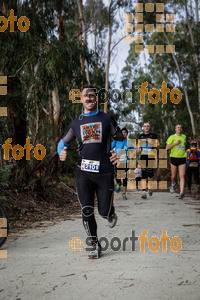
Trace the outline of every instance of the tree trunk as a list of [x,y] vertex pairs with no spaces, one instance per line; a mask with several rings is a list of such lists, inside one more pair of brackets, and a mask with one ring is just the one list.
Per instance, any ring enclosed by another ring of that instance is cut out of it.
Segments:
[[106,92],[105,95],[104,112],[107,113],[108,101],[108,96],[109,80],[109,71],[110,63],[111,47],[112,31],[112,24],[111,9],[113,0],[110,1],[109,10],[108,20],[109,32],[108,48],[107,59],[106,75],[105,82],[105,88]]
[[195,10],[196,20],[196,24],[197,26],[199,21],[197,20],[199,20],[198,9],[198,0],[195,0]]
[[[3,75],[7,76],[7,87],[8,93],[7,95],[8,117],[12,133],[12,146],[19,144],[23,147],[26,143],[27,126],[26,115],[26,109],[24,109],[26,103],[22,91],[22,86],[20,76],[16,75],[12,76],[10,75],[14,73],[15,66],[10,66],[3,71]],[[14,166],[10,178],[16,186],[20,187],[23,183],[26,176],[26,156],[24,155],[21,160],[16,160],[16,166]],[[17,0],[11,1],[3,1],[1,5],[3,14],[8,17],[10,9],[14,9],[15,15],[16,17],[17,13]],[[9,36],[10,42],[11,44],[15,38],[15,34],[7,30],[2,34]],[[19,103],[19,98],[20,100],[20,106]]]
[[[195,136],[196,133],[194,123],[194,119],[190,106],[190,104],[188,96],[187,89],[184,83],[183,79],[178,62],[173,52],[172,55],[172,56],[176,66],[178,73],[179,79],[183,88],[185,96],[186,103],[188,111],[190,118],[192,129],[193,136]],[[170,44],[169,40],[165,32],[164,35],[168,44]]]
[[63,39],[64,34],[63,19],[62,14],[62,10],[63,2],[64,1],[60,0],[56,3],[58,3],[58,27],[59,39],[60,41],[62,37]]
[[[200,73],[199,62],[198,55],[199,54],[195,53],[191,56],[193,56],[193,60],[194,60],[197,73],[197,77],[198,95],[198,106],[200,111]],[[187,23],[190,35],[193,48],[195,48],[195,44],[194,37],[191,25],[189,19],[187,7],[187,0],[184,0],[184,1],[186,16]],[[198,27],[198,0],[195,1],[196,5],[196,18],[195,22]]]
[[176,65],[179,77],[180,80],[184,91],[186,103],[187,107],[191,122],[193,136],[195,136],[196,133],[194,123],[194,119],[190,106],[190,104],[188,96],[187,90],[182,77],[178,63],[176,58],[173,52],[172,54],[173,58]]
[[[85,24],[83,20],[83,7],[82,0],[77,0],[78,7],[79,13],[79,18],[81,22],[80,27],[81,25],[81,30],[84,34],[84,41],[87,47],[87,32],[85,26]],[[89,69],[88,61],[86,58],[86,77],[88,84],[90,84]],[[83,63],[83,69],[84,67],[84,61]],[[82,43],[82,40],[81,41]],[[84,75],[84,72],[83,73]]]
[[[80,72],[81,70],[81,88],[83,87],[84,71],[84,60],[81,54],[80,60],[81,68]],[[81,45],[82,45],[82,24],[80,14],[79,15],[78,25],[79,27],[79,33],[78,38]],[[78,6],[80,5],[82,11],[82,0],[77,0]]]
[[94,24],[94,45],[95,59],[95,75],[98,76],[98,61],[97,46],[97,34],[96,21]]
[[[40,144],[40,133],[39,129],[40,115],[39,102],[38,91],[36,91],[35,101],[36,107],[36,143],[37,145]],[[36,165],[37,165],[36,174],[37,181],[36,185],[37,193],[40,194],[42,190],[42,186],[41,179],[42,181],[41,174],[41,169],[40,162],[41,161],[37,160]]]
[[60,101],[58,93],[58,90],[57,85],[52,92],[52,97],[53,113],[53,120],[55,125],[58,126],[58,124],[60,116]]

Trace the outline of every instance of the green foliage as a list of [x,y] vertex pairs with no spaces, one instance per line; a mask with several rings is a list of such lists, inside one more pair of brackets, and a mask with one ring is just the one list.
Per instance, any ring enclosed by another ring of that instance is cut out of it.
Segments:
[[[98,62],[97,62],[93,51],[89,50],[86,42],[79,41],[80,28],[77,1],[73,0],[65,1],[40,0],[4,1],[5,6],[0,5],[0,15],[9,16],[10,9],[14,9],[16,17],[27,16],[31,24],[28,31],[24,33],[19,31],[15,21],[15,30],[12,34],[8,30],[0,34],[1,75],[8,75],[8,94],[0,98],[2,106],[8,106],[8,117],[0,118],[1,144],[8,138],[13,138],[12,147],[16,144],[24,145],[27,137],[29,136],[34,147],[39,143],[45,146],[47,153],[45,158],[40,162],[35,159],[31,153],[31,161],[24,159],[16,162],[12,179],[16,186],[19,181],[22,187],[31,187],[47,183],[49,178],[56,178],[60,165],[63,174],[67,172],[74,175],[76,156],[76,143],[71,143],[69,151],[70,159],[64,164],[58,164],[58,157],[55,153],[57,144],[71,121],[81,113],[82,108],[81,104],[73,104],[69,99],[69,91],[74,88],[80,89],[82,82],[86,82],[86,73],[82,75],[80,57],[88,61],[91,82],[99,88],[104,87],[105,67],[101,60],[104,44],[100,45],[106,35],[106,26],[107,10],[102,1],[95,5],[95,19],[90,20],[89,5],[84,8],[84,14],[87,27],[93,26],[96,21],[98,38],[97,48]],[[60,104],[60,116],[57,126],[53,120],[53,114],[52,91],[57,87]],[[0,183],[5,185],[7,170],[0,175],[4,177]],[[40,170],[41,180],[36,176],[36,170]],[[89,28],[88,33],[92,34]],[[60,26],[64,29],[60,31]],[[101,16],[101,8],[103,13]]]
[[10,169],[11,168],[10,165],[5,165],[1,167],[0,168],[0,186],[5,187],[9,187],[9,183]]
[[[186,105],[184,91],[179,79],[177,68],[171,54],[149,54],[141,65],[140,55],[135,53],[134,48],[135,44],[133,42],[130,46],[129,54],[126,60],[126,65],[122,71],[122,77],[121,84],[123,89],[127,88],[131,88],[133,82],[136,89],[140,88],[142,83],[148,81],[148,90],[155,88],[160,91],[163,81],[167,82],[167,87],[171,90],[176,87],[182,92],[183,97],[180,103],[176,105],[171,102],[168,93],[167,104],[162,104],[162,95],[158,104],[151,104],[147,99],[147,93],[145,105],[140,104],[139,98],[140,94],[135,91],[133,104],[129,96],[129,105],[121,110],[121,121],[125,116],[126,120],[132,118],[133,131],[142,130],[141,126],[143,122],[149,121],[152,127],[152,131],[156,132],[159,136],[163,147],[168,136],[174,132],[174,126],[179,123],[183,125],[184,132],[188,137],[192,137],[192,130],[190,117]],[[174,34],[170,33],[157,33],[155,32],[150,35],[144,33],[144,38],[145,44],[152,44],[156,45],[167,44],[166,35],[170,44],[175,44],[176,48],[175,56],[178,62],[183,80],[187,90],[191,109],[194,116],[196,131],[198,135],[199,128],[198,89],[198,81],[197,79],[199,70],[195,64],[195,54],[199,56],[200,42],[198,37],[199,31],[199,25],[196,25],[194,7],[188,7],[191,27],[194,38],[194,46],[192,45],[190,33],[185,15],[184,1],[176,1],[173,3],[168,1],[164,1],[165,5],[165,13],[176,13],[176,30]],[[144,24],[150,24],[155,23],[155,17],[156,12],[151,13],[144,13]],[[155,3],[157,1],[150,1]]]

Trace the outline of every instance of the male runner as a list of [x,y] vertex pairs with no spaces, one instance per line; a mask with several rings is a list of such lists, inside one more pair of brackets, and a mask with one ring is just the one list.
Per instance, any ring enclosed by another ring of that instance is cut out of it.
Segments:
[[[153,149],[157,149],[160,145],[156,134],[152,133],[151,133],[150,129],[151,127],[149,123],[144,123],[143,128],[143,133],[139,135],[138,146],[138,152],[140,155],[140,161],[141,159],[140,165],[142,162],[142,160],[145,164],[145,166],[141,166],[142,168],[142,179],[146,181],[146,189],[143,189],[143,193],[141,197],[141,198],[146,199],[147,199],[147,191],[146,193],[147,186],[147,178],[149,182],[153,179],[154,173],[154,168],[151,167],[150,162],[151,161],[156,159],[156,154],[154,158],[152,157],[148,157],[154,155]],[[150,188],[149,191],[149,196],[152,196],[153,192]]]
[[166,144],[166,149],[168,150],[170,149],[171,169],[171,181],[170,192],[172,193],[174,192],[175,184],[175,180],[177,172],[177,167],[179,171],[180,185],[180,192],[179,199],[183,199],[184,197],[184,185],[185,181],[184,176],[185,178],[186,162],[185,151],[186,137],[182,132],[182,125],[177,124],[175,127],[175,131],[176,133],[172,135],[167,139]]
[[101,247],[97,237],[97,226],[94,214],[94,195],[97,194],[98,206],[98,210],[100,215],[108,220],[108,224],[110,228],[115,227],[117,220],[117,216],[113,204],[113,188],[114,190],[113,164],[117,163],[118,156],[111,148],[111,137],[121,140],[124,139],[120,129],[114,119],[108,114],[102,112],[97,109],[97,103],[98,99],[95,87],[88,85],[83,88],[81,99],[83,103],[83,113],[78,117],[69,125],[67,130],[58,145],[58,152],[61,161],[65,161],[67,154],[67,148],[72,140],[76,139],[78,144],[78,157],[77,176],[76,178],[78,198],[82,209],[82,214],[83,224],[87,234],[91,238],[92,250],[87,257],[92,258],[99,258],[101,251]]
[[200,149],[197,148],[197,141],[193,140],[190,143],[190,147],[186,152],[187,167],[187,171],[188,185],[189,193],[191,193],[191,189],[192,177],[194,173],[194,177],[196,184],[197,188],[197,192],[200,193],[200,180],[199,176],[200,162]]
[[[122,131],[122,133],[124,137],[124,141],[120,141],[114,140],[112,143],[111,148],[115,150],[119,157],[118,150],[120,150],[125,149],[126,153],[128,149],[127,142],[128,131],[127,128],[123,128]],[[128,159],[124,158],[125,159],[126,167],[124,170],[125,170],[126,176],[123,180],[123,185],[122,192],[123,190],[122,198],[123,200],[127,200],[126,194],[127,188],[127,170],[128,172],[127,165],[127,160]],[[118,179],[117,176],[117,166],[115,166],[115,175],[117,184],[116,191],[118,193],[120,192],[121,184],[121,179]],[[127,157],[127,152],[126,155]]]

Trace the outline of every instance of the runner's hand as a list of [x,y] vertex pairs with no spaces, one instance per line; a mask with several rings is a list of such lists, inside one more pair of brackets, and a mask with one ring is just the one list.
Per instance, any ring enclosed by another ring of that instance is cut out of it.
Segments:
[[175,145],[177,145],[182,142],[181,141],[179,138],[179,141],[178,139],[176,143],[175,141]]
[[111,154],[110,161],[111,161],[113,165],[117,164],[119,160],[119,156],[117,154],[114,150],[112,150],[110,151],[112,155]]
[[67,147],[63,147],[65,148],[62,150],[61,149],[60,155],[60,159],[61,161],[65,161],[67,156]]

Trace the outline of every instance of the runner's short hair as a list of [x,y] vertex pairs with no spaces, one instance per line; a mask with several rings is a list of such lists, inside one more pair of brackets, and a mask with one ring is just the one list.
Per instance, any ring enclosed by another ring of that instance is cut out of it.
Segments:
[[182,125],[181,124],[177,124],[176,126],[175,124],[175,130],[177,126],[181,126],[182,128]]
[[190,142],[190,145],[195,144],[193,145],[197,145],[197,141],[193,140]]
[[85,89],[93,89],[95,92],[96,94],[96,87],[92,85],[88,84],[84,85],[82,90]]
[[122,132],[124,129],[127,133],[128,135],[128,131],[127,128],[123,127],[125,128],[122,128]]
[[151,129],[151,126],[149,122],[145,122],[147,123],[144,123],[142,127],[144,127],[144,125],[148,124],[150,127]]

